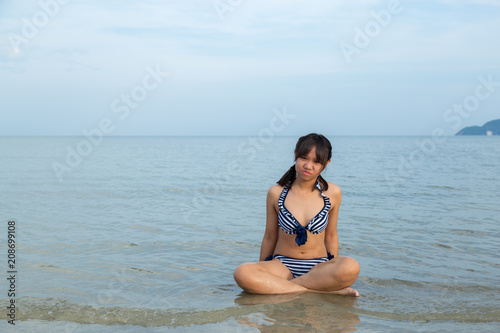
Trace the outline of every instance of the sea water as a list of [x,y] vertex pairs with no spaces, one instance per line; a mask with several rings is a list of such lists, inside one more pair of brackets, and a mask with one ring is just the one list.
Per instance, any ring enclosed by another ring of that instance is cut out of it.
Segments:
[[[267,191],[293,163],[293,150],[297,138],[195,137],[106,137],[93,143],[82,137],[0,137],[0,247],[3,258],[0,262],[0,327],[2,332],[409,332],[497,332],[500,319],[500,137],[332,137],[334,156],[323,177],[341,187],[343,196],[338,223],[341,256],[352,256],[362,265],[359,277],[354,286],[362,296],[357,298],[311,293],[296,295],[251,295],[242,292],[232,278],[233,269],[242,262],[257,261],[265,223],[265,199]],[[15,297],[9,296],[8,221],[15,221],[16,263]],[[13,298],[16,305],[14,325],[8,323],[8,306]]]

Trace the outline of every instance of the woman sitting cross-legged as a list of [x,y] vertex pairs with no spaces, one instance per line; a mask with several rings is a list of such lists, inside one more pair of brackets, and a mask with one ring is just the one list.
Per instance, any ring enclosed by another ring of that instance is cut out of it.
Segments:
[[338,257],[337,219],[341,200],[341,192],[339,187],[324,180],[321,174],[331,160],[332,148],[328,138],[314,133],[299,138],[295,150],[295,163],[276,184],[270,188],[267,195],[266,227],[261,247],[259,262],[241,264],[234,272],[234,279],[245,292],[260,294],[276,294],[313,291],[355,296],[359,296],[359,292],[349,287],[356,281],[360,268],[358,262],[351,257]]

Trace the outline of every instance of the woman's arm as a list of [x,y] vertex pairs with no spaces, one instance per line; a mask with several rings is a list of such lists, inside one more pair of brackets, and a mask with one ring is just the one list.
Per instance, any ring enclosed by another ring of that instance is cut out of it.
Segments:
[[275,248],[278,238],[278,220],[276,208],[276,205],[279,195],[280,188],[276,185],[270,188],[267,194],[266,205],[266,227],[261,246],[260,255],[260,261],[264,261],[266,258],[274,253]]
[[337,224],[340,202],[341,204],[341,192],[340,188],[336,185],[329,183],[329,189],[326,194],[329,198],[332,206],[330,210],[329,215],[328,225],[326,229],[325,244],[327,251],[336,257],[337,259],[338,255],[339,242],[337,230]]

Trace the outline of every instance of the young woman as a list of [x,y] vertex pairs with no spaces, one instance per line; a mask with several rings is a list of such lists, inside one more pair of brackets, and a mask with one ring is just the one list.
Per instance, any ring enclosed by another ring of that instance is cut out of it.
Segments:
[[276,294],[311,291],[319,291],[345,295],[360,296],[357,291],[348,287],[354,283],[359,273],[360,267],[356,260],[349,257],[338,257],[338,246],[337,221],[341,197],[341,192],[338,186],[325,181],[321,174],[331,160],[332,148],[328,139],[322,135],[313,133],[299,138],[295,150],[295,163],[276,184],[270,188],[267,195],[266,226],[261,248],[259,262],[242,264],[234,271],[234,279],[241,288],[249,293],[266,294]]

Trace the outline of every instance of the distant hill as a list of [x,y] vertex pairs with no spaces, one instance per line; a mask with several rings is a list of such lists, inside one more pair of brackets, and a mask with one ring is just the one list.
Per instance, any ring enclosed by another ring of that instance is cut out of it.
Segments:
[[456,135],[500,135],[500,119],[490,121],[484,124],[482,127],[478,126],[474,126],[466,127],[459,131]]

